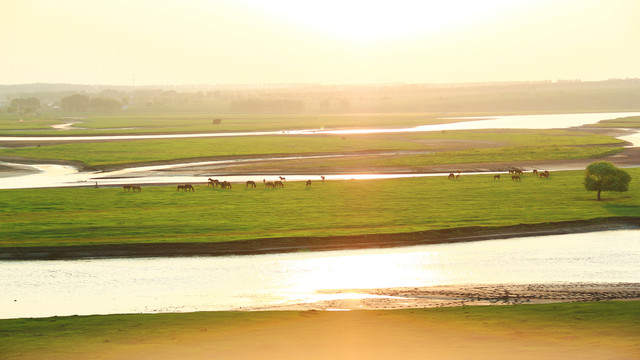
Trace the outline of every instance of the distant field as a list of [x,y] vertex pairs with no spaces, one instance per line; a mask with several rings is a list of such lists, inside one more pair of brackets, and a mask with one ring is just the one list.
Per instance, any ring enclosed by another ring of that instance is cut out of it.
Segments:
[[0,353],[4,359],[177,358],[205,359],[220,358],[300,359],[355,358],[392,358],[400,352],[404,357],[413,359],[433,355],[443,359],[490,359],[501,353],[516,359],[634,359],[640,355],[639,338],[640,303],[636,301],[500,306],[478,306],[451,308],[382,311],[320,312],[215,312],[64,317],[0,320]]
[[633,178],[629,193],[603,193],[603,202],[595,201],[595,193],[586,191],[582,185],[583,171],[554,172],[548,180],[526,175],[521,183],[505,179],[495,182],[492,175],[463,176],[455,182],[442,177],[385,180],[351,181],[315,181],[310,189],[306,189],[304,183],[288,183],[284,189],[247,189],[240,183],[231,190],[211,189],[199,184],[192,193],[176,192],[175,186],[143,187],[142,193],[128,193],[119,188],[72,188],[0,190],[0,246],[32,246],[172,242],[214,242],[275,237],[324,236],[407,232],[473,226],[496,226],[620,216],[640,216],[640,168],[627,169]]
[[592,127],[599,127],[622,128],[640,128],[640,117],[627,117],[625,118],[621,118],[609,120],[604,120],[597,123],[590,126]]
[[[436,164],[474,162],[487,162],[509,159],[514,161],[586,158],[600,157],[617,152],[622,148],[601,146],[621,144],[620,140],[608,136],[565,130],[482,130],[478,131],[457,131],[393,134],[357,135],[263,136],[253,137],[179,139],[57,144],[32,147],[0,149],[0,156],[16,156],[39,159],[50,159],[79,161],[92,166],[155,161],[233,156],[320,153],[352,153],[368,151],[438,151],[444,154],[432,155],[381,157],[368,161],[372,165],[385,167],[404,166],[411,168],[421,164]],[[332,166],[347,166],[348,160],[328,160],[320,164],[314,164],[326,170]]]

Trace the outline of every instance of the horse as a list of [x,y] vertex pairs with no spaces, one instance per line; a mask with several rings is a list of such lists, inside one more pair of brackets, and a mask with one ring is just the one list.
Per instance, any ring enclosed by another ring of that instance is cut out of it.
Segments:
[[274,183],[271,181],[265,181],[264,184],[265,184],[265,188],[274,188]]
[[273,183],[274,187],[273,185],[274,188],[279,188],[277,187],[283,188],[284,186],[283,182],[281,181],[274,181]]
[[184,192],[185,188],[185,185],[179,184],[181,185],[177,185],[177,191],[183,190]]
[[452,180],[456,178],[456,176],[452,173],[451,172],[448,176],[448,179]]
[[309,179],[310,180],[307,180],[306,184],[306,188],[310,188],[312,183],[313,182]]
[[519,169],[514,169],[514,174],[517,175],[523,175],[523,170]]
[[130,191],[132,186],[133,185],[123,185],[123,190],[126,192]]
[[281,181],[286,182],[286,178],[281,176],[279,176],[279,177]]
[[216,179],[213,179],[209,178],[208,181],[207,187],[211,186],[214,187],[218,187],[219,183],[220,182]]
[[221,188],[224,189],[231,189],[232,187],[231,183],[227,181],[224,181],[219,183]]
[[324,182],[325,180],[325,176],[320,176],[322,181]]
[[250,187],[255,188],[256,188],[256,183],[253,181],[247,181],[246,183],[246,187],[252,186]]
[[539,177],[539,178],[543,178],[543,177],[548,179],[549,177],[549,173],[546,169],[544,172],[540,173],[538,173]]
[[537,175],[538,174],[538,170],[537,169],[533,169],[532,174]]
[[495,179],[500,180],[501,175],[499,174],[495,174],[497,175],[494,175],[493,179],[495,180],[497,180]]
[[184,190],[187,191],[195,191],[194,187],[190,184],[185,184],[184,186]]
[[134,192],[136,191],[139,192],[141,191],[141,187],[138,185],[132,185],[131,187],[131,191]]
[[512,175],[512,180],[519,181],[521,181],[521,177],[518,175]]

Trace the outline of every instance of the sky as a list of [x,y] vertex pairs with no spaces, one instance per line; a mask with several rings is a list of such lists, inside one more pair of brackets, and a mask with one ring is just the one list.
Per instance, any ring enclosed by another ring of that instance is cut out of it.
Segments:
[[640,78],[640,0],[449,0],[395,1],[213,0],[0,0],[0,84],[55,83],[126,85],[247,84],[305,83],[324,84],[439,83],[562,80],[603,80],[611,78]]

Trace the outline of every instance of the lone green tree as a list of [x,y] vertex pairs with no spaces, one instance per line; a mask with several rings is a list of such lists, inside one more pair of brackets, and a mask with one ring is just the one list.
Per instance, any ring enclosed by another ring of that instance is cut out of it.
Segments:
[[604,161],[599,161],[591,164],[586,168],[584,182],[585,188],[590,191],[597,191],[597,200],[601,202],[601,191],[612,191],[621,192],[628,191],[631,177],[627,172],[614,166],[612,163]]

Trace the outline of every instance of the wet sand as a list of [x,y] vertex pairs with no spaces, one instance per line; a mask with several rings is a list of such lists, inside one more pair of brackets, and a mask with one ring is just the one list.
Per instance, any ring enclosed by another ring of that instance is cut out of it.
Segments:
[[372,298],[337,300],[251,309],[246,310],[385,310],[417,308],[452,307],[466,306],[491,305],[538,304],[570,302],[585,302],[619,300],[640,300],[640,283],[552,283],[542,284],[496,284],[474,285],[455,285],[374,289],[361,289],[330,291],[322,292],[328,294],[338,294],[353,293],[377,296]]

